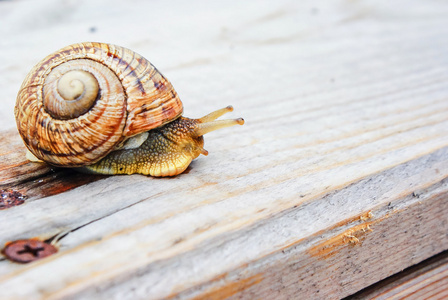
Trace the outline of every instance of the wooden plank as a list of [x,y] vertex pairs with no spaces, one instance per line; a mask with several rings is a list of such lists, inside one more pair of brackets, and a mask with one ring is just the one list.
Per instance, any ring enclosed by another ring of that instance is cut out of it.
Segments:
[[[76,11],[69,3],[47,0],[35,5],[33,1],[0,2],[0,35],[5,46],[0,48],[0,70],[1,86],[5,99],[1,113],[0,188],[16,190],[27,196],[24,204],[0,211],[0,246],[14,240],[33,238],[52,241],[60,248],[57,254],[27,265],[16,264],[4,259],[0,260],[0,298],[29,299],[95,298],[128,299],[274,298],[284,299],[300,295],[304,297],[342,298],[448,248],[448,182],[448,115],[447,60],[448,5],[437,1],[386,2],[378,1],[304,3],[259,1],[234,4],[174,1],[167,17],[166,4],[138,1],[124,14],[117,1],[80,1]],[[237,109],[233,115],[245,117],[246,125],[210,134],[205,139],[210,155],[194,161],[185,174],[172,178],[157,179],[138,175],[113,177],[85,175],[28,162],[24,158],[25,149],[16,133],[12,116],[13,98],[31,65],[50,52],[75,40],[108,41],[134,49],[150,59],[171,81],[184,102],[187,116],[196,117],[231,103]]]
[[372,286],[367,288],[352,296],[345,300],[366,299],[443,299],[448,296],[448,251],[442,253],[405,270]]

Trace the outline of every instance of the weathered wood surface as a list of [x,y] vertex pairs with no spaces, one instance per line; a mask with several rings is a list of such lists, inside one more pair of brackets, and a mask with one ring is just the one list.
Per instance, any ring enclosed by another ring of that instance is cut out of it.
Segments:
[[[149,299],[221,299],[225,298],[268,299],[344,297],[448,248],[448,17],[448,4],[438,1],[347,1],[302,2],[287,1],[219,2],[163,2],[131,1],[126,8],[117,1],[29,1],[0,2],[0,85],[2,92],[0,163],[1,188],[13,188],[29,196],[24,204],[0,211],[0,244],[25,238],[58,239],[59,253],[26,266],[0,260],[0,299],[71,298]],[[105,41],[126,46],[148,58],[170,79],[185,104],[185,115],[196,117],[228,104],[234,104],[236,116],[245,117],[246,125],[210,134],[205,140],[210,155],[196,160],[186,173],[174,178],[156,179],[138,175],[109,177],[80,175],[69,170],[56,170],[24,160],[24,148],[14,128],[13,111],[15,94],[30,67],[47,54],[67,44],[87,40]]]
[[416,299],[428,299],[432,300],[448,298],[448,251],[444,252],[407,269],[376,284],[347,298],[346,300],[371,299],[379,300],[382,299],[407,299],[411,300]]

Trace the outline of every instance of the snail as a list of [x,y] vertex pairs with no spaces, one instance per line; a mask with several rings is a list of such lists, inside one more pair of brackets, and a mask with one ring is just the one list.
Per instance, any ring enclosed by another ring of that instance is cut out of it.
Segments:
[[242,118],[227,120],[215,120],[233,109],[230,105],[198,119],[191,119],[182,116],[183,106],[171,83],[147,60],[131,50],[111,44],[87,42],[68,46],[48,56],[36,65],[26,77],[19,91],[14,111],[18,130],[28,150],[39,160],[54,166],[75,168],[83,172],[112,175],[137,173],[154,176],[172,176],[182,173],[199,154],[208,155],[204,147],[203,134],[226,127],[245,123]]

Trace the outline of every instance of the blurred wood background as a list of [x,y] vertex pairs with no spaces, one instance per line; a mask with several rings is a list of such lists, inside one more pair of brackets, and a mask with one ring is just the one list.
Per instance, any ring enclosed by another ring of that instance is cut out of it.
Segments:
[[[3,190],[12,189],[27,196],[24,204],[0,211],[0,245],[20,239],[52,240],[60,252],[31,264],[19,264],[0,258],[0,299],[9,299],[263,299],[336,299],[346,297],[448,249],[448,3],[443,1],[328,0],[322,1],[169,1],[99,1],[21,0],[0,2],[0,138],[0,185]],[[33,65],[45,56],[66,45],[83,41],[101,41],[125,46],[148,58],[172,83],[184,103],[186,116],[198,117],[231,103],[235,108],[234,117],[244,117],[246,124],[206,135],[205,148],[211,153],[194,161],[186,173],[173,178],[158,179],[142,176],[89,176],[26,161],[24,147],[16,131],[13,110],[19,85]],[[447,261],[437,264],[438,276],[445,276]],[[422,288],[419,272],[410,284]]]

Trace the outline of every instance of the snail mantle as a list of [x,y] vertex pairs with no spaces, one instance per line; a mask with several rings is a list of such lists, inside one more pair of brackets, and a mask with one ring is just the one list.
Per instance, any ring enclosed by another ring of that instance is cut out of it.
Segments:
[[234,125],[244,125],[244,119],[215,120],[233,109],[231,105],[198,119],[182,117],[183,105],[171,84],[150,62],[138,54],[126,48],[109,44],[88,42],[68,46],[48,56],[36,65],[25,78],[18,94],[15,109],[15,116],[18,130],[27,148],[37,159],[58,167],[72,167],[85,172],[108,175],[137,173],[154,176],[172,176],[182,173],[196,157],[209,154],[203,147],[204,143],[203,135],[211,131]]

